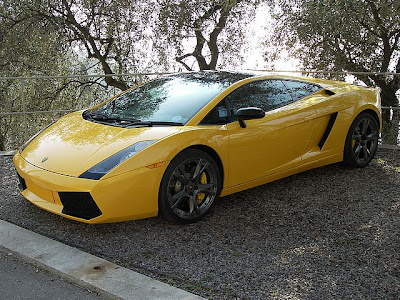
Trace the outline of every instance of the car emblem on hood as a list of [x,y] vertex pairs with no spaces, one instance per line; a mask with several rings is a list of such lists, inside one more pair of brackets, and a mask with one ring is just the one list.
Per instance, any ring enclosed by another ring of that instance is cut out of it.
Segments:
[[48,157],[44,157],[42,160],[42,164],[43,163],[48,160]]

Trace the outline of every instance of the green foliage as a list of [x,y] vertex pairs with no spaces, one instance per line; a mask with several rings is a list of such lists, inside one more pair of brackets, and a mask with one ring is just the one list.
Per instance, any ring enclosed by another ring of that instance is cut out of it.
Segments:
[[[48,23],[44,22],[39,26],[34,26],[30,20],[20,16],[22,13],[20,3],[12,1],[1,1],[0,6],[0,77],[5,76],[9,77],[12,76],[55,75],[59,72],[66,71],[64,67],[66,61],[65,57],[66,51],[61,40],[58,38],[58,34],[48,27]],[[22,107],[20,91],[22,87],[20,81],[6,80],[0,80],[0,113],[22,110]],[[19,116],[1,116],[0,127],[0,150],[4,150],[8,143],[8,137],[12,137],[18,132],[23,132],[23,128],[20,128]],[[55,90],[53,84],[49,82],[44,82],[37,86],[32,86],[27,93],[28,95],[32,94],[32,97],[27,97],[27,106],[37,108],[43,105],[43,97],[46,92]],[[18,18],[19,22],[14,20]]]
[[[371,1],[367,0],[338,0],[334,1],[312,0],[275,0],[276,5],[275,18],[278,24],[273,37],[269,43],[277,47],[285,46],[290,54],[300,58],[306,69],[334,71],[375,72],[400,72],[400,2],[392,0]],[[390,89],[392,94],[400,88],[400,77],[383,78],[378,76],[354,75],[368,85],[377,85],[384,89]],[[396,105],[398,102],[391,95],[385,95],[387,105]],[[265,56],[271,60],[280,54],[276,47],[273,52]]]
[[[274,16],[277,23],[273,37],[266,44],[270,47],[265,56],[270,60],[274,60],[279,54],[279,49],[285,47],[291,55],[300,59],[305,69],[331,71],[370,72],[393,72],[400,73],[400,2],[396,0],[334,0],[275,0],[275,12]],[[382,106],[398,106],[399,100],[395,93],[400,90],[400,76],[392,76],[353,74],[358,79],[370,86],[379,86],[382,91]],[[388,114],[384,114],[385,122],[392,122]],[[398,130],[398,123],[392,125]]]
[[[139,63],[145,53],[137,49],[145,49],[149,38],[146,21],[153,12],[151,8],[155,1],[141,1],[131,0],[109,1],[67,0],[44,0],[40,1],[20,0],[16,6],[8,5],[1,17],[7,20],[10,25],[14,26],[20,23],[26,23],[35,28],[55,33],[55,42],[65,49],[78,55],[79,60],[87,59],[89,64],[94,66],[93,70],[99,69],[106,74],[133,72],[139,71]],[[125,82],[120,78],[106,77],[105,84],[124,90],[129,87],[130,82]]]
[[243,59],[240,54],[240,50],[246,45],[246,40],[245,36],[247,23],[254,17],[256,8],[260,1],[256,0],[219,0],[205,1],[193,0],[189,1],[177,0],[160,0],[160,12],[155,26],[157,29],[155,33],[157,41],[155,45],[156,51],[159,55],[161,61],[166,61],[171,62],[171,58],[176,60],[187,70],[191,70],[198,69],[202,70],[228,67],[233,67],[240,64]]
[[[135,41],[139,39],[137,32],[142,32],[137,26],[144,14],[137,14],[139,8],[145,10],[145,4],[135,8],[136,2],[128,1],[57,1],[37,1],[23,0],[18,2],[6,0],[0,2],[0,77],[23,76],[46,76],[107,73],[134,71],[140,56],[135,50]],[[23,111],[23,97],[26,111],[67,110],[81,109],[106,98],[110,95],[109,85],[123,90],[135,82],[135,78],[78,78],[51,79],[9,80],[0,80],[0,113],[19,112]],[[61,115],[41,114],[29,115],[26,119],[19,115],[2,115],[0,122],[0,150],[7,148],[15,148],[25,140],[25,119],[28,126],[26,136],[31,135]],[[114,95],[117,90],[111,89]]]

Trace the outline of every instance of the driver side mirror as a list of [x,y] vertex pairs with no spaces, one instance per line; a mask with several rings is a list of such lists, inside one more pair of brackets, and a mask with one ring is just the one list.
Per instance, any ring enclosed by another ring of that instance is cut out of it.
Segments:
[[244,128],[246,128],[246,124],[243,120],[259,119],[263,118],[265,116],[265,112],[261,109],[256,107],[248,107],[246,108],[240,108],[235,114],[241,127]]

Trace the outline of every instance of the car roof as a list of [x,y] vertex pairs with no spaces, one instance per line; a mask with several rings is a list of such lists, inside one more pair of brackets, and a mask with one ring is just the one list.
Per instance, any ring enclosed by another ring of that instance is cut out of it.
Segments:
[[204,70],[205,71],[191,72],[187,72],[170,75],[167,77],[181,77],[197,79],[205,81],[221,83],[227,87],[235,83],[245,79],[251,78],[255,80],[260,79],[269,79],[267,78],[275,79],[288,80],[303,81],[313,83],[322,86],[323,88],[331,86],[338,86],[349,85],[349,83],[341,81],[328,80],[309,77],[283,75],[270,73],[264,74],[260,72],[248,72],[230,71],[226,71]]
[[212,82],[219,83],[224,85],[229,86],[237,82],[250,77],[255,75],[250,73],[236,72],[226,71],[221,71],[205,70],[207,71],[189,72],[179,73],[170,75],[167,77],[182,77],[191,79],[196,80],[201,80],[207,82]]

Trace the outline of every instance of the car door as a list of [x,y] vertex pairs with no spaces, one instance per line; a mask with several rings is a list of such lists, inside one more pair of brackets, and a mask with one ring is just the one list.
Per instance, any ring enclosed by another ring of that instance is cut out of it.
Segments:
[[246,107],[258,107],[266,111],[265,118],[245,121],[247,126],[243,128],[233,119],[227,126],[229,137],[229,167],[228,186],[231,187],[291,168],[301,164],[301,159],[305,151],[311,130],[311,124],[310,120],[316,113],[313,107],[306,101],[299,100],[295,101],[281,80],[271,79],[251,82],[240,87],[235,90],[225,98],[226,104],[230,112],[231,117],[235,118],[234,114],[238,109]]

